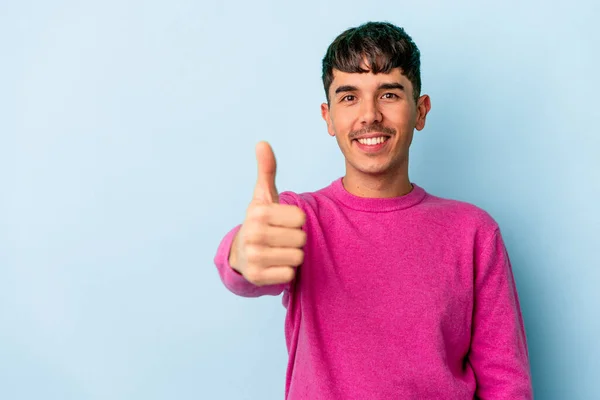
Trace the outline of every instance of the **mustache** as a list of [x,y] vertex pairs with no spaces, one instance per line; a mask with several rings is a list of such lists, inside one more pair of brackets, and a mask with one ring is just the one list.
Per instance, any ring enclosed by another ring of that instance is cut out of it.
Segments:
[[385,127],[381,125],[374,124],[356,131],[352,131],[349,135],[349,138],[352,140],[359,136],[373,132],[380,132],[391,136],[395,134],[396,130],[391,128]]

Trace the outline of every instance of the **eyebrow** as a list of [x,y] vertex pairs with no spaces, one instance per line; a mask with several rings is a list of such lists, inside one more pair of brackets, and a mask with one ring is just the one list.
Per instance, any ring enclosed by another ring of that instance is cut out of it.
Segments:
[[394,82],[396,83],[385,83],[379,86],[379,89],[388,90],[397,89],[403,91],[405,91],[405,87],[402,84],[398,83]]
[[335,94],[346,92],[356,91],[358,90],[357,87],[348,85],[344,85],[339,87],[335,90]]
[[[396,82],[392,83],[384,83],[380,85],[379,84],[378,90],[390,90],[397,89],[403,91],[405,91],[405,87],[401,84]],[[339,87],[335,90],[335,94],[338,94],[343,92],[347,92],[358,91],[358,88],[354,86],[348,85],[344,85]]]

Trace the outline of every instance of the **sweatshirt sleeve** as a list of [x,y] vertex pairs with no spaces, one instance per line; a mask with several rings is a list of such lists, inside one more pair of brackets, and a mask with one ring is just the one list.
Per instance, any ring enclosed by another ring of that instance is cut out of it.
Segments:
[[500,400],[533,399],[533,393],[525,329],[511,265],[500,231],[496,229],[492,237],[478,253],[475,259],[475,293],[471,345],[469,361],[475,373],[477,384],[476,397],[483,400],[493,399]]
[[288,284],[257,286],[248,281],[239,273],[233,269],[229,263],[229,256],[233,241],[237,233],[241,228],[240,224],[226,234],[218,247],[214,262],[216,266],[222,282],[228,290],[237,295],[244,297],[257,297],[265,295],[271,295],[275,296],[281,294]]

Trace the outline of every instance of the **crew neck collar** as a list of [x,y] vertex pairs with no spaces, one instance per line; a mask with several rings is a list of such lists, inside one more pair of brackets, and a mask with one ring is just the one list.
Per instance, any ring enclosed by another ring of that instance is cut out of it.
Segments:
[[426,194],[425,190],[412,182],[412,190],[407,194],[400,196],[388,198],[372,198],[356,196],[347,191],[342,182],[343,176],[332,182],[330,188],[333,195],[339,202],[348,207],[353,209],[362,211],[381,212],[400,210],[409,208],[419,203],[425,198]]

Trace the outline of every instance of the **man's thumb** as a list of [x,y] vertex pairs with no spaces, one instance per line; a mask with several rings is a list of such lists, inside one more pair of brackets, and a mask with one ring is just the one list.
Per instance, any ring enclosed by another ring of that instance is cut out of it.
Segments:
[[254,195],[254,200],[258,200],[267,203],[279,203],[279,198],[275,183],[276,169],[276,161],[275,156],[271,147],[268,143],[263,141],[258,143],[256,147],[256,156],[258,167],[258,173],[257,182]]

